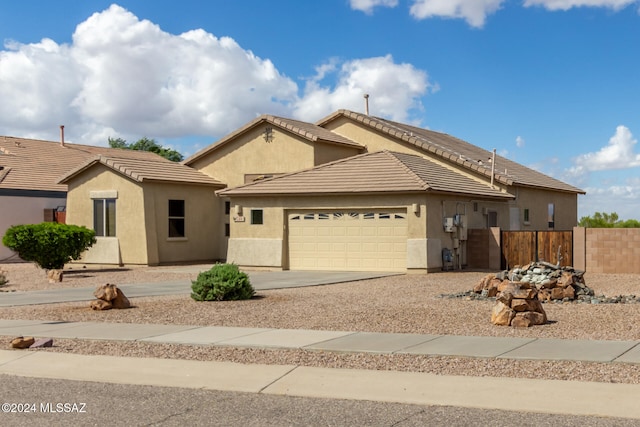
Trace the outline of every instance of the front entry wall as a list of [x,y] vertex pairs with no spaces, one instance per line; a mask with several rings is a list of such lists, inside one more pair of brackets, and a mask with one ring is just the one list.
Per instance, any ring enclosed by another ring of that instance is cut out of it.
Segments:
[[358,271],[407,271],[407,228],[408,222],[406,210],[324,210],[322,211],[308,211],[290,212],[288,216],[289,242],[289,269],[294,270],[335,270]]

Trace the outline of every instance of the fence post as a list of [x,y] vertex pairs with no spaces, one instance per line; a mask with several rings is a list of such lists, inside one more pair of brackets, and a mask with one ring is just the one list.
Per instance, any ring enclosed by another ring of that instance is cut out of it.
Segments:
[[502,251],[501,246],[501,229],[498,227],[491,227],[489,237],[489,269],[494,270],[500,270],[501,268]]
[[573,267],[579,270],[587,271],[586,258],[586,227],[573,227]]

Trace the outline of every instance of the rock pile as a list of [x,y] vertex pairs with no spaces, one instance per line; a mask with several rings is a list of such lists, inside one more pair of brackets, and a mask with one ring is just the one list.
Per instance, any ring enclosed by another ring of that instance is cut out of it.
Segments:
[[511,270],[485,276],[473,289],[474,293],[489,297],[496,296],[512,283],[525,284],[536,291],[536,298],[541,301],[572,301],[577,299],[591,300],[595,292],[585,284],[583,276],[584,272],[568,267],[558,267],[552,264],[541,262],[537,262],[521,267],[516,267]]
[[527,283],[516,283],[512,282],[505,285],[496,298],[496,305],[493,307],[491,315],[491,322],[496,325],[512,326],[517,327],[528,327],[534,325],[541,325],[547,323],[547,316],[538,297],[538,291]]
[[123,309],[130,308],[131,305],[128,299],[116,285],[112,284],[107,284],[98,286],[94,292],[94,296],[98,299],[91,301],[90,306],[93,310]]

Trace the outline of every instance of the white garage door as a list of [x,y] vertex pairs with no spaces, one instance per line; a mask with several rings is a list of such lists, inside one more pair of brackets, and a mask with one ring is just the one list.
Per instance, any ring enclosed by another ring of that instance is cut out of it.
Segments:
[[288,215],[289,233],[289,252],[290,270],[376,271],[405,271],[407,259],[406,249],[407,245],[407,211],[398,210],[352,211],[351,211],[293,212]]

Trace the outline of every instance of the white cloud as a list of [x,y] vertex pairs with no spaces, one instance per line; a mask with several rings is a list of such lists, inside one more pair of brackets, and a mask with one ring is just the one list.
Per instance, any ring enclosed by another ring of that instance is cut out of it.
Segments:
[[[345,61],[338,69],[336,62],[330,67],[320,67],[317,75],[307,81],[303,96],[296,105],[295,116],[299,118],[312,117],[319,118],[341,108],[364,111],[364,94],[369,94],[370,114],[382,116],[399,121],[408,121],[412,110],[422,110],[423,106],[420,100],[433,86],[429,83],[427,74],[409,64],[396,64],[390,55],[381,57]],[[328,72],[337,73],[336,82],[333,88],[322,86],[322,78],[326,77]]]
[[581,155],[574,160],[575,165],[573,169],[574,173],[595,171],[623,169],[640,166],[640,154],[634,153],[634,148],[637,143],[630,131],[626,126],[618,126],[615,133],[610,139],[608,144],[595,153],[589,153]]
[[483,27],[487,16],[497,11],[505,0],[415,0],[410,9],[411,15],[418,19],[424,19],[434,17],[452,18],[465,19],[470,26],[479,28]]
[[516,146],[519,148],[521,148],[525,146],[525,140],[521,136],[517,136],[516,139]]
[[524,7],[541,6],[549,10],[555,11],[556,10],[568,10],[575,7],[601,7],[610,8],[615,10],[619,10],[629,5],[636,3],[639,0],[524,0]]
[[361,11],[367,14],[372,14],[375,7],[388,7],[392,8],[398,6],[398,0],[350,0],[350,5],[352,9]]
[[[193,135],[221,136],[263,113],[287,116],[313,121],[338,108],[363,109],[362,94],[371,93],[372,109],[376,114],[399,119],[405,119],[413,108],[422,108],[419,97],[425,94],[429,85],[426,73],[408,64],[396,64],[391,57],[344,60],[331,59],[316,69],[316,77],[308,82],[302,94],[296,82],[279,71],[270,60],[260,58],[228,37],[217,37],[200,29],[176,35],[165,32],[153,22],[141,19],[119,6],[114,5],[93,15],[77,26],[70,44],[58,44],[49,38],[33,44],[8,43],[0,53],[0,126],[7,135],[50,139],[57,139],[59,125],[64,124],[67,138],[72,142],[105,145],[109,135],[129,139],[142,137],[177,138]],[[323,84],[325,76],[339,76],[336,85]]]

